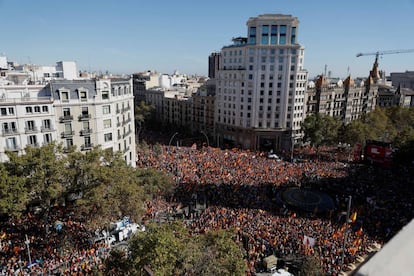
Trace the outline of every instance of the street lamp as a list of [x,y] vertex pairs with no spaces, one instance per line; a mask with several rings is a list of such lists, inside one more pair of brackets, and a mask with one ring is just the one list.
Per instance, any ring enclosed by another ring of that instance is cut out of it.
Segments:
[[32,264],[30,250],[30,245],[29,247],[30,242],[26,233],[25,237],[26,239],[24,243],[26,244],[28,253],[29,263],[30,268],[31,270],[31,266]]
[[346,226],[345,230],[343,243],[342,250],[342,254],[341,263],[344,264],[345,251],[346,247],[348,231],[349,222],[350,218],[350,214],[351,204],[352,196],[349,196],[348,203],[348,205],[346,217]]
[[178,133],[179,132],[175,132],[172,136],[169,142],[168,147],[168,153],[169,151],[169,150],[171,143],[174,138]]
[[209,139],[205,132],[202,130],[199,131],[205,136],[205,137],[207,141],[207,147],[209,147]]

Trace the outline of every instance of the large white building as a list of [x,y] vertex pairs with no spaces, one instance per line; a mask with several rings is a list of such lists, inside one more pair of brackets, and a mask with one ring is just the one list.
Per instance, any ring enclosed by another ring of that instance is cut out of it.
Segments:
[[241,37],[233,38],[233,44],[222,48],[220,55],[221,61],[216,72],[216,85],[215,120],[217,140],[221,143],[229,143],[252,149],[261,150],[290,148],[294,139],[301,139],[300,127],[305,116],[304,107],[304,101],[307,79],[307,71],[303,69],[304,49],[298,42],[298,19],[290,15],[274,14],[266,14],[250,18],[247,22],[247,37]]
[[2,129],[0,140],[0,161],[8,160],[5,151],[23,152],[26,146],[37,147],[55,141],[62,144],[66,148],[76,146],[78,150],[87,151],[98,145],[105,149],[111,149],[115,151],[121,151],[127,164],[136,167],[134,113],[133,102],[132,79],[113,79],[104,78],[100,79],[75,80],[71,79],[55,79],[43,85],[0,85],[0,121]]

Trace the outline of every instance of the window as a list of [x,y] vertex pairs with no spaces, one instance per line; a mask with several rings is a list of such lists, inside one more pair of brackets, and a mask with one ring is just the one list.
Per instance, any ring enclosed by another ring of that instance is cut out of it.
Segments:
[[66,147],[68,148],[72,146],[73,146],[73,139],[72,138],[68,138],[67,140],[66,138]]
[[6,116],[7,114],[7,109],[6,108],[2,108],[0,109],[1,113],[2,116]]
[[104,105],[102,108],[103,115],[104,114],[110,114],[111,113],[110,109],[110,105]]
[[32,107],[31,106],[27,106],[26,109],[26,113],[33,113]]
[[48,106],[42,106],[42,112],[46,112],[47,114],[48,110]]
[[80,100],[84,102],[85,101],[87,101],[87,92],[85,91],[81,91],[80,90],[79,95]]
[[68,102],[69,100],[69,92],[65,91],[61,92],[61,100],[64,102]]
[[291,32],[291,44],[296,44],[296,27],[292,27]]
[[40,113],[40,106],[35,106],[34,109],[35,114],[36,113]]
[[280,27],[280,31],[279,44],[282,45],[286,44],[286,25],[281,25]]
[[37,146],[37,139],[36,135],[29,135],[28,138],[28,144],[31,146]]
[[112,141],[112,133],[108,133],[104,134],[104,141],[107,142]]
[[70,108],[63,108],[63,116],[66,117],[71,115]]
[[249,43],[252,44],[256,44],[256,27],[250,27],[249,32]]
[[45,130],[50,130],[51,128],[51,123],[49,119],[44,119],[46,120],[43,120],[42,124],[42,128]]
[[85,130],[89,130],[90,123],[88,122],[90,121],[83,121],[82,126],[84,131]]
[[29,131],[33,131],[35,130],[35,126],[34,121],[26,121],[26,130]]
[[92,146],[91,141],[91,137],[89,136],[85,136],[84,139],[84,143],[86,147],[91,147]]
[[104,127],[105,128],[111,128],[111,119],[106,119],[103,121]]
[[89,115],[88,111],[88,107],[81,107],[81,114],[83,117],[87,117]]
[[109,91],[102,91],[102,99],[104,100],[109,99]]
[[277,25],[271,25],[271,41],[270,41],[272,45],[273,45],[277,44]]
[[262,28],[262,35],[261,44],[266,45],[269,43],[269,25],[263,25]]
[[67,123],[64,125],[64,129],[65,133],[70,134],[72,131],[71,123]]
[[46,133],[48,134],[44,134],[43,137],[44,144],[50,144],[52,141],[52,134],[50,133]]
[[8,138],[7,141],[7,149],[12,150],[16,150],[17,148],[17,144],[16,137],[10,137],[12,138]]

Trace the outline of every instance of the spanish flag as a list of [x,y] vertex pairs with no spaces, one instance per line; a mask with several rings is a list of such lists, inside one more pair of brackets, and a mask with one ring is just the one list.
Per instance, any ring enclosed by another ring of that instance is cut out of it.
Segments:
[[354,212],[350,217],[350,218],[353,224],[356,220],[357,218],[357,212]]

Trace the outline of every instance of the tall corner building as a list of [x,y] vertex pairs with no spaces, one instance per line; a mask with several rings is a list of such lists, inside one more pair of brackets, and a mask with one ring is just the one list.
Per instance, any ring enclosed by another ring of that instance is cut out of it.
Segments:
[[278,150],[288,149],[302,137],[300,129],[305,116],[304,102],[307,80],[307,71],[303,69],[304,49],[298,42],[298,30],[299,22],[297,18],[290,15],[274,14],[266,14],[250,18],[247,22],[247,37],[236,37],[232,39],[233,44],[222,48],[220,54],[221,61],[215,74],[216,80],[215,125],[218,144],[230,145],[257,150]]

